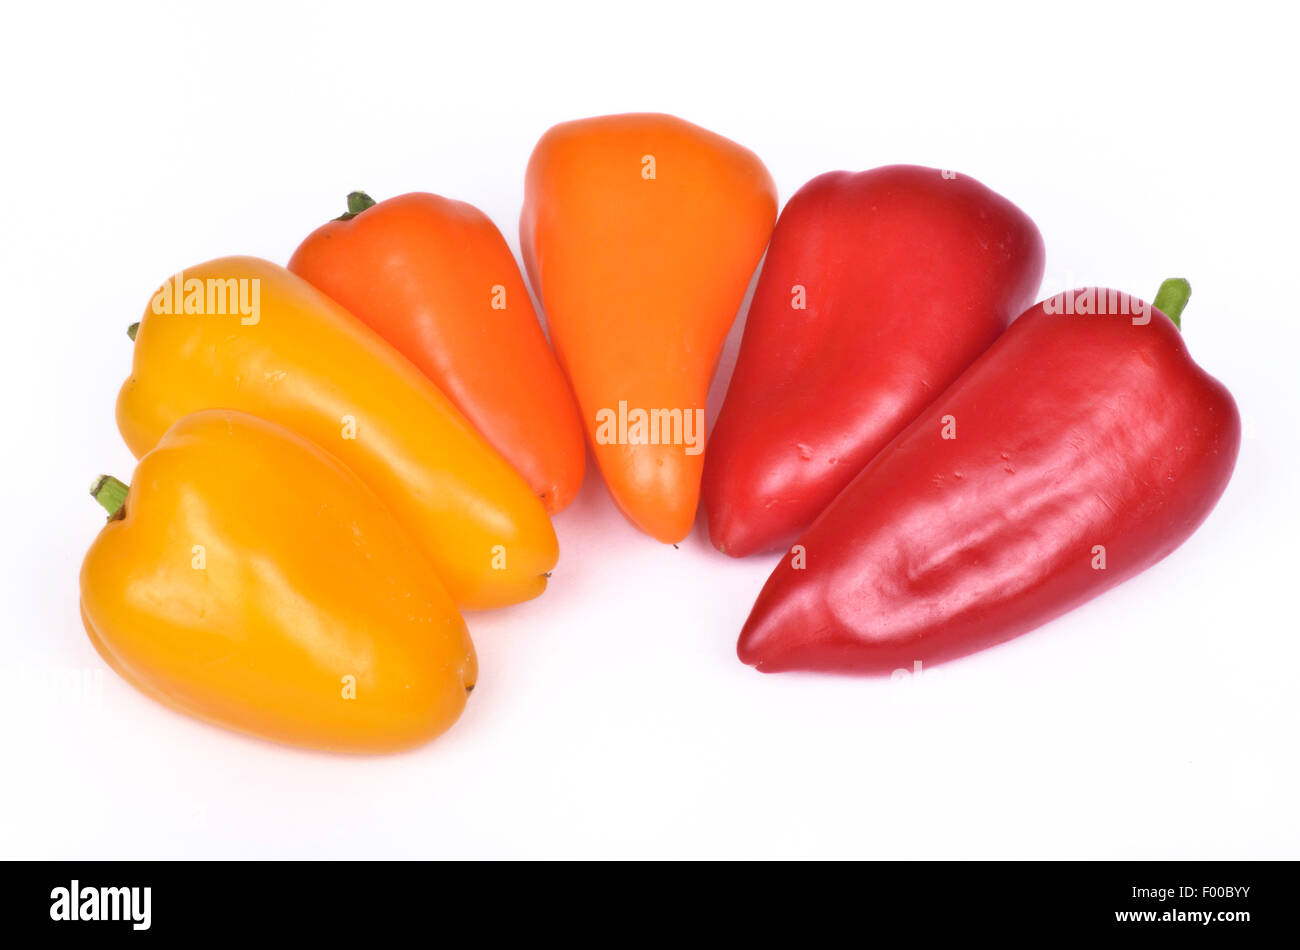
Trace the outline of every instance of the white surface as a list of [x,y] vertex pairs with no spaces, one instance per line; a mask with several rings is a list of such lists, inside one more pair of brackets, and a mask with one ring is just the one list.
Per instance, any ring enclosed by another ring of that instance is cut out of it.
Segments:
[[[1296,614],[1296,228],[1294,7],[1238,5],[1208,14],[1091,3],[1068,16],[1034,3],[993,16],[981,4],[824,7],[802,2],[716,14],[704,3],[489,10],[476,2],[443,9],[221,3],[208,9],[31,6],[7,14],[3,91],[4,400],[7,432],[0,761],[0,857],[386,856],[1300,857]],[[768,162],[784,199],[817,172],[906,161],[960,170],[1004,193],[1037,220],[1048,246],[1046,291],[1095,282],[1149,295],[1166,275],[1187,275],[1195,290],[1183,324],[1194,356],[1236,394],[1246,423],[1239,468],[1221,504],[1191,541],[1155,569],[1035,634],[908,682],[758,674],[734,659],[735,636],[774,559],[730,560],[711,550],[700,529],[677,550],[639,535],[618,516],[592,471],[579,501],[557,520],[563,555],[550,592],[534,604],[469,617],[483,672],[465,717],[445,738],[406,756],[362,760],[298,752],[225,733],[154,705],[102,668],[77,619],[77,567],[103,519],[85,488],[100,470],[129,476],[133,461],[115,431],[112,404],[131,357],[124,331],[166,274],[221,254],[250,253],[281,261],[358,186],[381,198],[407,190],[432,190],[482,206],[516,246],[524,164],[540,133],[565,118],[632,110],[671,111],[744,143]]]

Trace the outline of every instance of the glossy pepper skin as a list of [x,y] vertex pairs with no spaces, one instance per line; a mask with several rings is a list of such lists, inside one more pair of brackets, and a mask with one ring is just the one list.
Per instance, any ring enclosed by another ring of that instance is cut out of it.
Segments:
[[177,419],[198,409],[223,408],[250,412],[304,435],[343,461],[376,492],[433,562],[445,587],[461,607],[488,608],[515,603],[540,595],[559,553],[556,538],[541,502],[515,471],[489,446],[448,400],[415,366],[353,316],[307,282],[272,263],[249,257],[222,258],[184,271],[184,284],[206,289],[209,281],[245,280],[250,303],[254,286],[259,287],[257,314],[171,313],[182,308],[155,294],[136,333],[133,370],[118,396],[117,419],[123,438],[137,458],[150,450]]
[[564,509],[580,488],[585,464],[585,445],[575,399],[540,326],[515,259],[499,230],[482,211],[466,203],[426,193],[405,194],[375,204],[361,192],[349,196],[349,214],[321,226],[304,240],[289,261],[288,269],[327,294],[395,347],[425,373],[532,488],[552,514]]
[[453,725],[476,678],[476,656],[464,624],[429,561],[376,495],[336,458],[287,429],[242,413],[210,409],[181,418],[139,462],[125,504],[94,541],[84,561],[80,577],[82,618],[94,646],[113,669],[152,698],[200,719],[267,739],[311,748],[360,753],[388,752],[425,742]]
[[1012,203],[973,179],[937,169],[898,165],[858,173],[831,172],[810,180],[790,199],[778,220],[749,311],[734,374],[713,432],[703,475],[702,497],[711,541],[721,552],[738,557],[787,547],[877,453],[999,336],[1009,322],[1033,302],[1043,275],[1044,244],[1033,222]]
[[718,355],[769,237],[776,213],[776,192],[770,175],[755,154],[724,138],[677,118],[656,114],[627,114],[572,121],[552,128],[539,141],[528,164],[520,238],[528,273],[545,311],[555,348],[576,394],[592,451],[614,500],[634,526],[661,541],[674,544],[690,533],[697,507],[704,446],[703,409]]
[[800,538],[805,567],[786,556],[766,583],[739,638],[739,658],[763,671],[806,670],[885,674],[968,654],[1031,630],[1155,564],[1181,544],[1209,514],[1230,479],[1241,439],[1239,414],[1228,391],[1196,365],[1172,319],[1153,309],[1144,325],[1112,290],[1077,291],[1105,297],[1105,305],[1062,306],[1062,294],[1030,309],[857,477]]

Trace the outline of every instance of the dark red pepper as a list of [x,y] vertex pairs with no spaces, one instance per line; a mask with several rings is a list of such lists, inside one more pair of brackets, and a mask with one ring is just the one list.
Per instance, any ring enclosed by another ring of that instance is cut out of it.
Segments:
[[765,671],[818,670],[884,674],[961,656],[1024,633],[1142,571],[1176,549],[1208,515],[1229,481],[1240,443],[1240,417],[1229,392],[1193,362],[1175,322],[1186,298],[1186,282],[1168,281],[1144,319],[1140,300],[1097,288],[1054,297],[1028,310],[961,377],[875,458],[805,533],[767,581],[739,638],[740,659]]
[[806,528],[878,451],[956,378],[1035,298],[1043,275],[1043,242],[1032,221],[1011,203],[973,179],[936,169],[899,165],[859,173],[831,172],[812,179],[789,200],[777,223],[752,302],[734,374],[706,453],[702,492],[712,544],[737,557],[784,547]]

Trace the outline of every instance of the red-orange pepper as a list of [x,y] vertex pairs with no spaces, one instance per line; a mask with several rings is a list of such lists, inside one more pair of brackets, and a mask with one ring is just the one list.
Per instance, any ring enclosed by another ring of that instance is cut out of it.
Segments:
[[298,247],[287,267],[342,305],[390,343],[429,377],[537,493],[550,513],[559,512],[572,501],[582,483],[585,449],[576,402],[542,331],[516,263],[501,233],[487,216],[472,205],[425,193],[405,194],[377,203],[359,191],[349,196],[349,213],[318,228]]

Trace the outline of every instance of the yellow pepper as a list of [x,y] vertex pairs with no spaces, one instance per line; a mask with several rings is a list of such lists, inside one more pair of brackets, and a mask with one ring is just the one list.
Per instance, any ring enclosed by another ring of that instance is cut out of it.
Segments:
[[386,752],[427,741],[447,729],[459,716],[476,679],[476,657],[464,623],[430,563],[382,502],[349,469],[319,447],[278,425],[236,411],[208,410],[183,417],[139,463],[130,488],[112,478],[100,478],[92,492],[110,511],[110,520],[92,545],[81,569],[81,611],[88,635],[108,664],[147,695],[195,717],[276,741],[336,751]]
[[187,413],[210,408],[238,409],[282,425],[305,436],[344,462],[383,500],[431,560],[455,602],[464,607],[489,609],[540,595],[558,556],[558,544],[543,505],[522,478],[485,442],[448,399],[415,366],[361,322],[302,279],[269,262],[249,257],[228,257],[187,270],[165,283],[150,301],[141,323],[132,328],[135,344],[133,369],[118,398],[117,419],[123,438],[137,458],[153,448],[171,425]]

